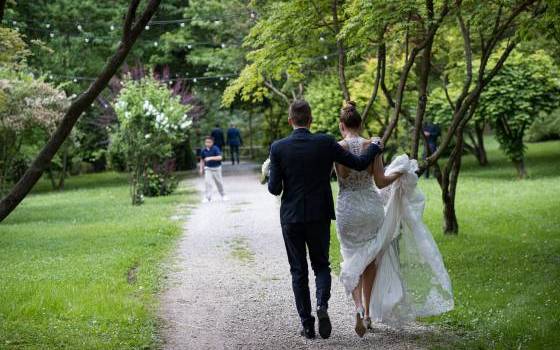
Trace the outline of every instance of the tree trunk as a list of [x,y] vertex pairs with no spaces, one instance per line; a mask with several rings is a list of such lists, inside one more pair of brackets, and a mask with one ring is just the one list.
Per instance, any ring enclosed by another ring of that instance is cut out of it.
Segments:
[[456,133],[456,144],[447,161],[441,175],[441,184],[443,207],[443,215],[444,219],[443,228],[444,234],[453,235],[458,234],[459,228],[458,222],[455,209],[455,202],[457,185],[460,171],[463,149],[463,132],[462,128],[459,128]]
[[477,154],[476,154],[478,161],[481,166],[485,166],[488,165],[487,153],[486,152],[484,142],[484,129],[485,123],[475,123],[476,146]]
[[52,189],[55,190],[57,189],[57,187],[53,172],[52,170],[52,166],[49,166],[47,169],[47,173],[51,183]]
[[522,159],[514,161],[513,162],[516,168],[518,174],[518,178],[520,179],[524,179],[526,176],[527,175],[525,165],[524,158],[520,158]]
[[62,168],[60,174],[59,179],[58,190],[63,192],[65,183],[65,178],[67,173],[68,157],[68,149],[66,146],[63,150]]
[[38,181],[56,153],[69,135],[80,116],[93,102],[106,86],[122,64],[139,36],[159,6],[161,0],[150,0],[140,17],[135,21],[137,9],[141,0],[132,0],[128,8],[123,27],[123,34],[116,52],[106,63],[99,75],[86,91],[82,94],[71,104],[59,125],[47,143],[42,149],[23,176],[6,196],[0,202],[0,222],[4,220],[19,204],[27,195]]
[[252,123],[253,113],[251,110],[249,113],[249,134],[250,152],[250,158],[253,159],[254,159],[254,155],[253,138],[253,127]]

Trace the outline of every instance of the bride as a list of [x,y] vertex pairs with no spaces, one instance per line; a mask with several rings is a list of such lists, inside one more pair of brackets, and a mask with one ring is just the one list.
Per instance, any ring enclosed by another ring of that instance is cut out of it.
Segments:
[[[339,164],[335,164],[339,187],[336,212],[337,231],[343,260],[340,277],[347,293],[351,294],[356,308],[355,332],[361,337],[372,327],[372,320],[389,324],[398,325],[415,317],[439,314],[453,309],[453,298],[450,280],[432,236],[422,221],[424,197],[416,187],[418,178],[414,172],[418,169],[416,161],[403,155],[398,157],[384,170],[382,156],[377,156],[368,169],[360,172],[349,169]],[[354,154],[360,154],[371,142],[360,135],[362,120],[353,101],[341,109],[339,126],[343,139],[339,144]]]

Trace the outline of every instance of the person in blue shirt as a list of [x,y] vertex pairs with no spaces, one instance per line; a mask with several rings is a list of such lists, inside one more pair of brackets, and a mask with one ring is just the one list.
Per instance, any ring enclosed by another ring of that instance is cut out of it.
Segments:
[[205,181],[205,196],[202,202],[209,202],[212,200],[213,186],[214,183],[223,200],[227,200],[223,186],[222,175],[222,154],[219,148],[214,144],[214,140],[212,136],[207,136],[205,139],[205,146],[200,153],[200,165],[199,171],[201,176],[204,175]]
[[243,144],[241,134],[238,128],[232,123],[227,132],[227,143],[230,147],[231,161],[234,166],[236,160],[238,165],[240,161],[239,158],[239,147]]

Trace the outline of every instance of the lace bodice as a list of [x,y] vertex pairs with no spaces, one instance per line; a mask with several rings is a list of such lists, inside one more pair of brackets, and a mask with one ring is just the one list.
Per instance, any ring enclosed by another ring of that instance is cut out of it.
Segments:
[[[341,191],[353,191],[367,189],[374,189],[374,184],[371,176],[367,170],[362,171],[358,171],[349,169],[349,175],[344,178],[342,176],[338,176],[338,180],[339,186]],[[363,150],[363,144],[365,139],[361,137],[357,137],[346,140],[348,145],[348,149],[352,154],[356,155],[360,155]]]

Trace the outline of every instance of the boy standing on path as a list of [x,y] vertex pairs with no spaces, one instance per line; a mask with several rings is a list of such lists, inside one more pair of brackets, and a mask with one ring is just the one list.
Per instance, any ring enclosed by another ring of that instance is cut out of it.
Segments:
[[207,136],[205,139],[205,147],[201,152],[200,166],[199,170],[200,174],[205,176],[205,196],[203,200],[204,203],[211,201],[213,187],[212,183],[215,183],[219,193],[224,201],[227,200],[223,187],[222,178],[222,170],[221,165],[222,157],[220,149],[215,145],[213,137]]

